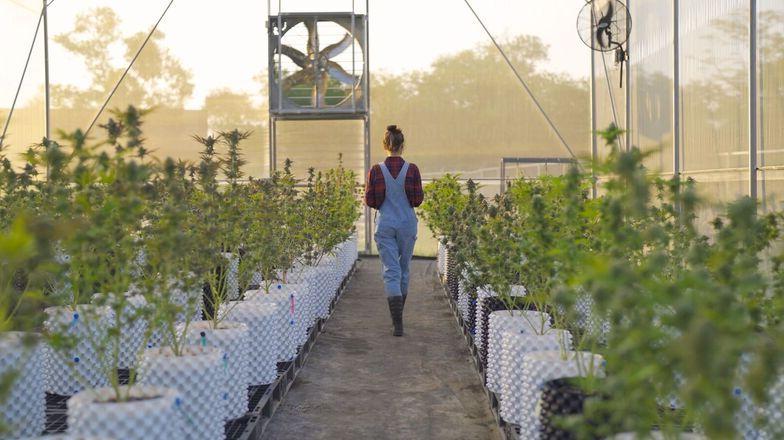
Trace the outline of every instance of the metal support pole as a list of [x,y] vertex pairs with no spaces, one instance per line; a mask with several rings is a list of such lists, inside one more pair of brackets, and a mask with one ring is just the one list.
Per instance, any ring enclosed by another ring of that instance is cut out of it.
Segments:
[[757,17],[757,0],[750,0],[749,35],[749,42],[750,46],[749,55],[749,140],[749,196],[757,200],[758,193],[757,170],[758,124],[758,120],[757,116],[758,106],[757,67],[757,30],[758,26]]
[[[370,118],[368,114],[363,118],[364,126],[364,172],[364,176],[366,179],[370,168]],[[365,205],[365,253],[370,255],[372,248],[372,211],[369,206]]]
[[[596,89],[595,66],[595,57],[597,52],[591,49],[591,56],[590,65],[591,71],[589,88],[590,86],[590,120],[591,142],[591,159],[592,163],[591,167],[592,183],[592,198],[597,198],[597,188],[596,163],[598,160],[598,151],[596,129],[597,131],[596,114]],[[594,19],[592,13],[592,23]]]
[[269,162],[270,178],[274,174],[277,168],[277,163],[276,165],[277,157],[276,151],[277,149],[277,126],[276,128],[277,121],[274,116],[270,116],[269,121]]
[[506,162],[505,158],[501,158],[500,173],[500,188],[499,192],[502,196],[505,192],[506,180]]
[[681,172],[680,149],[681,151],[680,112],[680,63],[679,59],[680,55],[679,40],[680,33],[679,30],[679,8],[680,0],[673,0],[673,173],[674,177],[678,177]]
[[[626,62],[625,77],[626,86],[625,91],[625,145],[626,151],[631,151],[631,132],[632,128],[631,121],[632,102],[631,91],[631,59],[630,55],[631,49],[631,42],[632,38],[631,33],[626,43],[628,49],[626,55],[630,60]],[[631,9],[633,0],[627,0],[626,5],[631,15]],[[625,61],[621,61],[623,64]]]
[[[48,5],[47,0],[42,0],[43,6],[43,34],[44,56],[44,67],[45,85],[44,89],[45,95],[45,113],[44,117],[45,125],[45,135],[46,139],[50,139],[51,137],[50,88],[49,65],[48,25]],[[48,167],[47,169],[47,178],[48,176]]]
[[[370,147],[371,141],[370,98],[369,47],[370,42],[369,25],[370,16],[369,5],[370,0],[366,0],[365,13],[365,44],[363,48],[364,70],[366,89],[363,94],[366,114],[364,118],[365,123],[364,164],[364,169],[365,179],[368,174],[370,169]],[[371,209],[368,207],[365,208],[365,252],[369,254],[371,251],[372,232]]]

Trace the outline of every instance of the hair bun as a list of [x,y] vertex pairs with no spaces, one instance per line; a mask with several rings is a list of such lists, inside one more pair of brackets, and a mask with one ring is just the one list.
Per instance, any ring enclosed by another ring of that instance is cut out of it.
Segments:
[[387,132],[388,131],[394,132],[399,131],[399,130],[397,126],[398,125],[388,125],[386,128]]

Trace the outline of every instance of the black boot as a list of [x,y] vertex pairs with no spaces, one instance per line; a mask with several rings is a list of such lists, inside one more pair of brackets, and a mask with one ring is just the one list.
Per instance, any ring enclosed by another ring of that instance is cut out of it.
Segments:
[[406,302],[407,296],[408,295],[402,295],[402,299],[403,309],[404,307]]
[[403,309],[403,298],[400,296],[392,296],[388,297],[388,301],[390,312],[392,319],[394,327],[393,336],[403,336],[403,323],[402,319]]

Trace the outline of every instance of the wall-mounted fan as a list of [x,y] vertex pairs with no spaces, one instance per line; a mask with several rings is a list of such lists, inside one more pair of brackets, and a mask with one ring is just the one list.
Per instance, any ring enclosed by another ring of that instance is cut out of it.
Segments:
[[367,84],[365,70],[365,16],[348,14],[334,13],[299,13],[270,17],[269,30],[270,112],[277,114],[294,114],[316,116],[320,114],[351,113],[366,113],[365,97]]
[[577,28],[579,36],[584,43],[593,50],[604,52],[615,52],[615,63],[620,66],[621,88],[623,85],[623,67],[628,60],[628,56],[624,46],[628,39],[632,28],[632,20],[628,9],[624,3],[618,0],[588,0],[578,16]]

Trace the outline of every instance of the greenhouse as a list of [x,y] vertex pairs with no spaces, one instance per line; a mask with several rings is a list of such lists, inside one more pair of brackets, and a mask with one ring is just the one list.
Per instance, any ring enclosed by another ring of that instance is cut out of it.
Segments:
[[0,0],[0,350],[0,439],[202,440],[401,439],[784,439],[784,0],[556,0],[547,4],[520,0],[286,0],[209,2],[177,0]]

